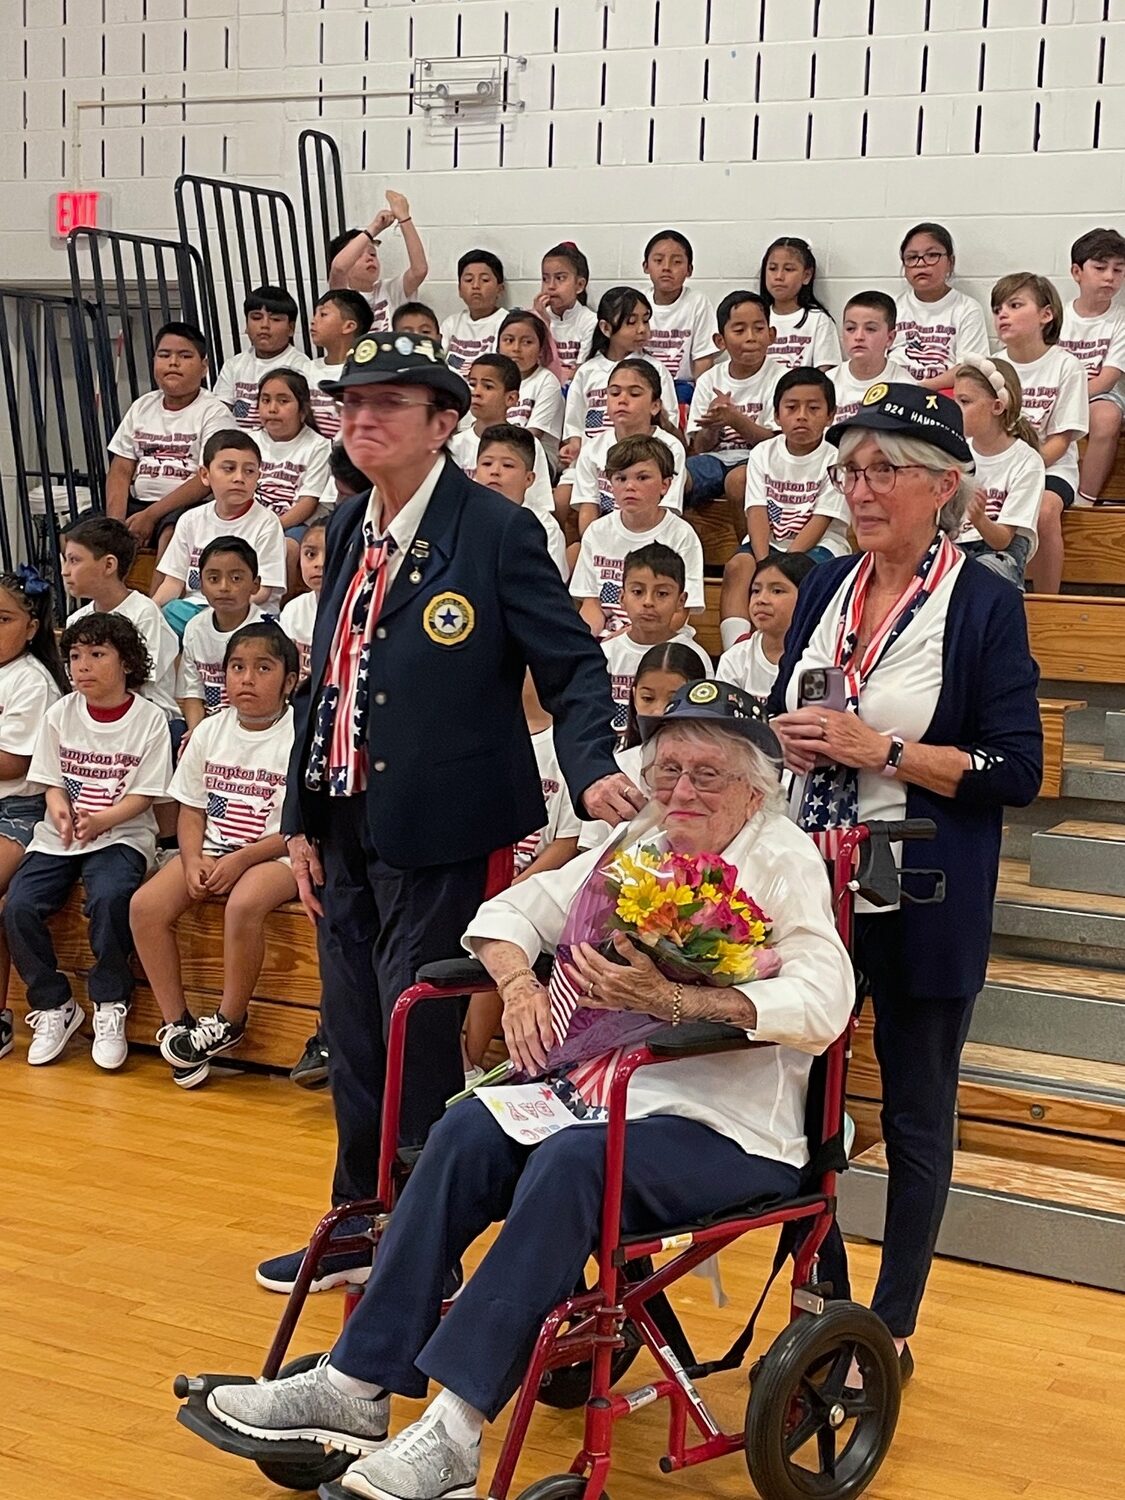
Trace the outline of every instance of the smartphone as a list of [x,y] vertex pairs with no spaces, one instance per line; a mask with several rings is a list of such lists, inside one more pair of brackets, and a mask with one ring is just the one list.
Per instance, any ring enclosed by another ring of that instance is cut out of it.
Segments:
[[[816,707],[843,712],[848,704],[843,669],[834,666],[819,669],[808,669],[802,673],[799,684],[798,707]],[[829,758],[818,755],[813,763],[818,766],[830,764]]]

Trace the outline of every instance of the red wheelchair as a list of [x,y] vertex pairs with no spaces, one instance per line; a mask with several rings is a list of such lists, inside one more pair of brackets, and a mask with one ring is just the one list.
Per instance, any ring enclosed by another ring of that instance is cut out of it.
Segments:
[[[761,1500],[850,1500],[867,1490],[891,1445],[900,1409],[900,1366],[890,1334],[873,1312],[852,1302],[836,1301],[816,1277],[817,1255],[834,1220],[836,1173],[847,1168],[843,1142],[845,1082],[850,1039],[865,987],[858,981],[856,1011],[848,1028],[812,1067],[805,1117],[811,1156],[794,1198],[741,1205],[705,1221],[643,1236],[622,1237],[620,1223],[628,1086],[636,1070],[701,1055],[765,1045],[732,1026],[699,1022],[664,1028],[624,1055],[612,1079],[596,1282],[559,1304],[544,1322],[519,1391],[487,1496],[507,1500],[536,1403],[585,1410],[584,1436],[569,1472],[538,1480],[522,1491],[517,1500],[607,1500],[616,1423],[659,1400],[668,1402],[668,1441],[658,1467],[667,1474],[741,1451]],[[481,965],[463,958],[426,966],[396,1003],[390,1025],[378,1198],[335,1208],[319,1221],[259,1377],[270,1381],[314,1366],[321,1353],[283,1361],[334,1227],[347,1218],[370,1217],[370,1231],[332,1244],[332,1254],[371,1247],[373,1254],[417,1153],[397,1149],[405,1028],[416,1004],[492,988]],[[782,1229],[771,1275],[744,1330],[721,1358],[698,1361],[665,1295],[670,1286],[746,1233],[778,1226]],[[207,1395],[216,1385],[255,1381],[252,1376],[206,1374],[175,1379],[179,1422],[218,1448],[252,1461],[269,1480],[295,1491],[319,1490],[322,1500],[349,1500],[338,1481],[352,1456],[308,1441],[264,1441],[241,1435],[217,1421],[206,1408]],[[933,838],[930,820],[866,824],[844,831],[830,868],[836,927],[850,952],[855,896],[885,907],[900,899],[900,882],[891,842]],[[773,1282],[792,1258],[791,1321],[750,1369],[745,1423],[738,1432],[724,1432],[699,1394],[699,1381],[713,1373],[740,1368],[751,1346],[757,1320]],[[637,1389],[615,1391],[643,1348],[656,1364],[656,1375]],[[853,1360],[864,1378],[859,1393],[846,1385]],[[345,1318],[363,1295],[357,1287],[345,1294]]]

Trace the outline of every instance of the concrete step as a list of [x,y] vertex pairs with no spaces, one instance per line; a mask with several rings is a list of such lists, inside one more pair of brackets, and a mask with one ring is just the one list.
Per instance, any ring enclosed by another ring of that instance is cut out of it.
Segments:
[[1100,744],[1067,744],[1062,774],[1061,793],[1063,797],[1125,804],[1125,761],[1107,759]]
[[1089,682],[1068,682],[1041,680],[1038,689],[1039,698],[1076,699],[1085,700],[1087,707],[1070,712],[1066,717],[1066,739],[1068,743],[1101,744],[1105,731],[1106,714],[1121,707],[1121,690],[1119,686]]
[[1066,820],[1049,829],[1036,832],[1030,840],[1030,878],[1032,885],[1071,891],[1125,896],[1125,823],[1093,822],[1078,820]]
[[1105,717],[1103,750],[1105,759],[1125,763],[1125,712],[1109,712]]
[[1125,897],[1091,893],[1081,893],[1030,884],[1028,863],[1006,858],[1001,860],[993,923],[993,953],[1002,955],[1061,960],[1096,968],[1125,969]]
[[986,983],[977,1000],[969,1033],[970,1043],[1003,1046],[1121,1065],[1125,1064],[1125,974],[1117,971],[999,956],[989,961]]
[[[1109,1177],[1004,1157],[959,1151],[955,1155],[953,1184],[937,1244],[938,1254],[1117,1291],[1125,1291],[1125,1184]],[[887,1171],[884,1147],[880,1143],[855,1158],[839,1182],[839,1221],[843,1232],[881,1242],[885,1215]]]

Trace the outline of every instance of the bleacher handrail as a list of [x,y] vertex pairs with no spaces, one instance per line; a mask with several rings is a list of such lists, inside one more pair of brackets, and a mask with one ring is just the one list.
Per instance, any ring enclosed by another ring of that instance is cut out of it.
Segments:
[[[340,150],[334,138],[321,130],[305,129],[299,134],[298,147],[301,194],[305,225],[307,260],[312,288],[327,286],[330,266],[327,246],[346,226]],[[314,195],[319,214],[319,226],[314,216]]]

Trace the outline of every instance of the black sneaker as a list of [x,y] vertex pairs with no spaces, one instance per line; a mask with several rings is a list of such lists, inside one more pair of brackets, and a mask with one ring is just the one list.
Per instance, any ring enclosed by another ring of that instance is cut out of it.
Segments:
[[328,1049],[319,1032],[308,1038],[302,1056],[291,1070],[289,1075],[292,1082],[298,1086],[310,1090],[320,1090],[328,1085]]
[[174,1081],[184,1087],[190,1087],[196,1082],[203,1081],[197,1075],[212,1059],[237,1046],[244,1037],[245,1023],[233,1023],[219,1013],[208,1016],[200,1016],[191,1031],[177,1027],[167,1028],[160,1046],[162,1056],[172,1065]]
[[2,1009],[0,1013],[0,1058],[6,1055],[14,1048],[14,1038],[13,1014],[10,1009]]

